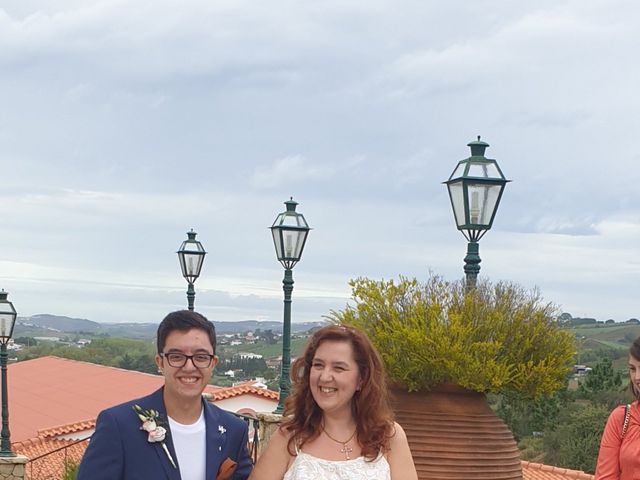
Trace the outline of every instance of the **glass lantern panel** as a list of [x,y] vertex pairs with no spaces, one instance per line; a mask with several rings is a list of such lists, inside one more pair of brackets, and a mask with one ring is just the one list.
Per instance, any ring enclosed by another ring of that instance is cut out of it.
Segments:
[[472,162],[469,169],[468,176],[471,177],[489,178],[502,179],[503,177],[500,173],[497,167],[496,163],[492,162],[488,163],[483,162],[481,163]]
[[183,276],[188,279],[192,279],[194,280],[199,276],[204,259],[204,255],[199,253],[184,252],[179,255]]
[[305,246],[307,236],[309,232],[309,230],[303,230],[298,232],[298,236],[296,246],[296,258],[300,259],[302,255],[304,246]]
[[463,226],[466,222],[465,216],[464,199],[463,184],[461,180],[460,182],[451,183],[447,185],[449,190],[450,197],[452,204],[455,219],[457,226]]
[[0,338],[4,338],[9,339],[12,333],[13,319],[13,315],[6,313],[0,313]]
[[283,258],[288,259],[299,260],[301,256],[305,238],[306,238],[307,231],[301,230],[284,230],[283,233]]
[[302,215],[297,214],[294,212],[282,212],[277,218],[273,225],[274,226],[293,227],[308,228],[306,221]]
[[201,243],[199,242],[195,242],[185,241],[181,246],[180,251],[183,251],[187,253],[192,252],[196,253],[200,252],[204,253],[204,249]]
[[497,185],[475,184],[471,183],[468,185],[469,207],[469,223],[475,225],[489,226],[494,215],[502,185]]
[[458,164],[454,170],[455,171],[451,174],[450,179],[454,179],[456,178],[463,177],[465,174],[465,170],[467,163],[468,162],[462,161],[458,163]]
[[280,226],[284,220],[285,215],[284,211],[283,213],[278,214],[272,225],[272,228]]
[[273,238],[274,244],[275,249],[278,260],[281,260],[283,255],[282,244],[283,246],[281,231],[279,228],[272,228],[271,230]]

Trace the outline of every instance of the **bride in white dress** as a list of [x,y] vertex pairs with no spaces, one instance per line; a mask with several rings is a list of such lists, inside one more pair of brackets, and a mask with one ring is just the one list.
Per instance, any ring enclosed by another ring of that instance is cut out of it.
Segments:
[[284,421],[269,439],[267,447],[258,460],[249,480],[417,480],[417,475],[405,434],[400,425],[393,421],[382,362],[379,355],[365,335],[357,329],[333,325],[318,330],[310,339],[304,352],[292,365],[292,393],[286,400]]

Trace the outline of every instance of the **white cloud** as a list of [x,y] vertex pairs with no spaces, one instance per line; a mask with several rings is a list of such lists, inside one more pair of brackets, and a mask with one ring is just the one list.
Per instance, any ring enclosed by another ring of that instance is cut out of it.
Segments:
[[322,169],[318,166],[313,164],[303,157],[299,155],[294,155],[281,158],[274,161],[272,165],[266,167],[262,166],[256,167],[251,177],[250,182],[252,186],[259,188],[271,188],[292,185],[309,180],[329,179],[333,174],[333,168],[328,168]]
[[[347,280],[354,277],[425,276],[430,269],[449,277],[460,278],[466,242],[454,227],[444,182],[458,160],[469,155],[465,144],[479,134],[492,145],[487,155],[497,159],[510,180],[492,231],[481,241],[482,275],[541,285],[546,298],[596,316],[607,308],[621,318],[638,315],[632,302],[634,225],[640,224],[636,133],[639,129],[636,55],[640,35],[631,19],[640,11],[637,2],[626,0],[583,2],[573,0],[508,3],[493,0],[440,2],[408,0],[360,0],[315,2],[183,1],[126,2],[122,0],[7,0],[0,9],[0,100],[5,114],[0,118],[0,167],[3,172],[3,234],[0,239],[0,262],[23,266],[3,273],[7,289],[19,296],[26,310],[105,318],[118,308],[118,317],[159,317],[159,311],[184,300],[174,252],[192,226],[208,252],[198,298],[219,316],[279,317],[282,275],[267,228],[292,194],[313,228],[303,260],[296,268],[295,302],[304,318],[316,317],[348,296]],[[597,300],[601,290],[612,302]]]

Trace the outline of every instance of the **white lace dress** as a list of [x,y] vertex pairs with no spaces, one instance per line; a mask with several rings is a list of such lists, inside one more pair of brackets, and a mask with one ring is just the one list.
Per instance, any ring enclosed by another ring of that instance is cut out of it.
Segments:
[[341,461],[336,461],[321,459],[302,452],[298,451],[295,459],[285,474],[282,480],[391,480],[390,469],[389,465],[385,457],[381,454],[373,462],[366,461],[364,457],[359,457],[354,459]]

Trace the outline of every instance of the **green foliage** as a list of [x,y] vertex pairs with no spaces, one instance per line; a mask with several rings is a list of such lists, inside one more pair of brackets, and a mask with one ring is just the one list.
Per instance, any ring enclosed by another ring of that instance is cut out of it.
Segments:
[[586,376],[585,380],[580,386],[581,393],[591,395],[601,391],[620,390],[622,383],[622,376],[620,372],[613,369],[612,360],[605,358],[598,362]]
[[580,364],[588,364],[597,363],[600,359],[607,358],[613,361],[615,360],[624,359],[625,363],[628,356],[628,348],[623,349],[603,348],[599,348],[597,349],[593,349],[580,352],[576,360]]
[[579,470],[594,473],[602,432],[610,411],[602,406],[571,404],[559,418],[557,429],[547,432],[544,437],[545,463],[556,465],[561,465],[566,468]]
[[219,365],[215,368],[219,371],[234,370],[242,370],[245,377],[253,378],[256,377],[263,377],[269,374],[270,370],[267,366],[265,360],[262,358],[248,358],[237,354],[230,357],[220,357]]
[[539,461],[541,456],[544,454],[544,449],[543,438],[539,437],[527,437],[518,443],[518,447],[520,451],[520,457],[522,460],[535,461]]
[[25,336],[22,336],[14,338],[14,342],[17,344],[28,346],[34,346],[38,344],[37,340],[32,337]]
[[614,368],[611,360],[605,357],[600,360],[585,377],[579,388],[577,393],[579,398],[591,400],[595,404],[601,405],[609,409],[611,409],[620,404],[632,401],[630,394],[627,390],[627,382],[623,381],[623,377],[622,373]]
[[366,332],[383,357],[389,377],[410,390],[417,390],[443,383],[454,383],[469,389],[482,392],[516,392],[527,398],[534,398],[554,392],[561,387],[570,368],[575,350],[572,335],[560,328],[552,304],[543,304],[538,292],[528,292],[513,284],[500,282],[494,285],[484,282],[467,295],[461,282],[447,282],[433,275],[426,283],[401,277],[398,282],[360,278],[350,281],[355,307],[349,306],[339,312],[331,311],[328,317],[331,321],[360,328]]
[[65,460],[64,465],[64,471],[63,476],[61,480],[74,480],[76,479],[79,466],[77,463],[71,460]]
[[495,408],[496,413],[508,426],[517,441],[521,440],[554,428],[557,424],[558,418],[571,399],[570,393],[565,388],[552,395],[543,396],[535,400],[526,399],[516,395],[507,396],[503,395],[497,400]]
[[150,373],[157,373],[157,368],[154,361],[155,349],[154,343],[134,340],[111,338],[94,339],[91,344],[80,348],[76,346],[60,345],[42,342],[36,346],[25,349],[17,353],[18,360],[27,360],[51,355],[76,360]]

